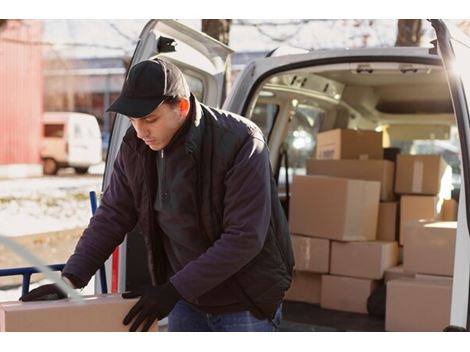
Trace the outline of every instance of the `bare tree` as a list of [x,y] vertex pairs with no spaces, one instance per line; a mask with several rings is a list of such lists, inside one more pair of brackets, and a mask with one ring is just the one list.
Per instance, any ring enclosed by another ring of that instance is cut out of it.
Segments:
[[419,46],[421,38],[422,32],[421,30],[422,26],[422,21],[419,19],[398,19],[398,31],[395,46]]
[[[203,32],[226,45],[228,45],[229,41],[229,37],[232,20],[230,19],[202,19],[202,32]],[[225,73],[225,81],[224,90],[222,93],[222,103],[226,96],[230,92],[232,83],[231,72],[231,68],[230,57],[227,62]]]

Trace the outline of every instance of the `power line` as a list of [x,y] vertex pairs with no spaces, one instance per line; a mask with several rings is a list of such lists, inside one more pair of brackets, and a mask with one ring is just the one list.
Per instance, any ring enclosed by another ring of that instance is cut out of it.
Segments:
[[57,46],[76,47],[82,47],[99,48],[111,50],[117,50],[122,51],[126,49],[121,46],[112,46],[100,44],[78,43],[68,42],[58,43],[43,41],[29,41],[17,39],[12,38],[0,37],[0,41],[18,44],[30,45],[35,46],[49,46],[53,47]]

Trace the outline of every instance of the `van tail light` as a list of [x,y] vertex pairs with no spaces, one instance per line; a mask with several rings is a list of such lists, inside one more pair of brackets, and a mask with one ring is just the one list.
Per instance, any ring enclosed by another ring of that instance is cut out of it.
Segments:
[[69,144],[67,140],[65,147],[66,154],[69,154]]

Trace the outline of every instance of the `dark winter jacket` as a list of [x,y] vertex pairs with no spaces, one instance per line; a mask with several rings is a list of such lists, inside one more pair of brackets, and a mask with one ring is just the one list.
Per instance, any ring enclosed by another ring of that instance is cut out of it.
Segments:
[[[148,263],[152,284],[156,285],[171,281],[185,300],[197,306],[210,306],[211,291],[222,286],[233,294],[245,308],[251,310],[258,318],[271,317],[290,285],[294,261],[287,222],[277,195],[277,188],[273,178],[269,162],[267,146],[261,131],[254,123],[240,116],[200,104],[192,96],[193,114],[191,124],[185,136],[184,148],[193,167],[195,193],[198,199],[199,233],[207,242],[207,250],[170,278],[168,274],[168,262],[162,240],[164,234],[158,223],[154,207],[157,185],[156,153],[149,148],[138,138],[134,129],[130,127],[124,138],[116,160],[109,185],[104,192],[100,205],[63,270],[64,274],[70,273],[86,283],[130,231],[138,224],[142,232],[147,249]],[[257,145],[259,153],[265,153],[258,163],[239,157],[247,145]],[[258,214],[270,215],[265,227],[261,227],[253,221]],[[250,182],[257,177],[263,177],[265,189],[253,189]],[[257,172],[255,165],[270,171]],[[259,209],[259,205],[264,199],[264,209]]]

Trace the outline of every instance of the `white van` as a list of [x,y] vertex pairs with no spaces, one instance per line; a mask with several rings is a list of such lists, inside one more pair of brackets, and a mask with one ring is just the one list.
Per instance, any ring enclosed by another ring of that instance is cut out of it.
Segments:
[[87,173],[89,167],[102,162],[101,145],[102,144],[100,130],[96,117],[90,114],[70,112],[45,112],[43,120],[43,142],[41,148],[41,157],[43,165],[43,173],[47,175],[55,175],[60,168],[73,167],[77,173],[82,174]]
[[[470,257],[469,214],[466,199],[470,199],[470,126],[468,99],[470,91],[470,41],[455,28],[440,20],[431,20],[437,37],[434,48],[388,48],[314,51],[305,53],[273,52],[270,56],[250,63],[239,76],[222,108],[254,120],[259,125],[268,140],[271,164],[278,181],[280,198],[287,210],[290,194],[291,173],[305,174],[306,159],[314,155],[317,133],[333,129],[344,128],[382,131],[387,139],[387,147],[398,147],[409,154],[425,141],[425,150],[433,150],[435,140],[446,140],[452,144],[451,135],[457,138],[455,154],[461,159],[454,167],[454,173],[459,173],[461,180],[456,182],[454,196],[459,202],[453,278],[449,314],[442,329],[449,325],[467,328]],[[204,34],[171,20],[153,20],[146,25],[141,34],[131,65],[158,55],[178,65],[186,76],[191,87],[201,101],[211,106],[222,106],[225,63],[232,50]],[[284,320],[280,327],[286,330],[323,331],[334,330],[381,331],[385,329],[383,320],[366,314],[347,313],[324,309],[318,304],[284,302]],[[148,281],[148,275],[141,236],[128,236],[119,249],[119,256],[107,261],[108,278],[112,277],[121,292]],[[130,124],[129,119],[118,114],[113,129],[104,176],[103,189],[107,188],[113,169],[113,164],[125,133]],[[168,44],[170,37],[176,44],[176,52]],[[281,178],[287,170],[290,176]]]

